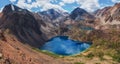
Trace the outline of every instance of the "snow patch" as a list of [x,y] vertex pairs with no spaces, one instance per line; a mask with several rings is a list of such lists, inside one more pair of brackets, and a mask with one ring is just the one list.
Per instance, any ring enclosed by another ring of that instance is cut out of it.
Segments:
[[15,11],[15,9],[13,5],[11,5],[12,12],[13,11]]

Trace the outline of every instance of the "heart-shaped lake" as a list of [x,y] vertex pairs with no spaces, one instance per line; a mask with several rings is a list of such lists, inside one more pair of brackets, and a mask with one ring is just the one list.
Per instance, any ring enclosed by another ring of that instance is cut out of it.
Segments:
[[88,43],[77,41],[75,41],[70,39],[66,36],[57,36],[55,37],[54,37],[47,42],[45,42],[47,43],[43,45],[40,49],[42,50],[46,50],[52,52],[56,54],[63,55],[73,55],[78,54],[83,51],[89,48],[92,44],[93,43]]

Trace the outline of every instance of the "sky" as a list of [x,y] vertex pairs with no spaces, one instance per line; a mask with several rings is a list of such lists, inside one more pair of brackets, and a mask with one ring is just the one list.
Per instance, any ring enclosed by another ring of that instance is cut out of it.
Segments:
[[98,9],[100,9],[107,6],[112,6],[116,3],[119,3],[120,1],[120,0],[0,0],[0,12],[1,12],[5,5],[12,3],[13,4],[25,9],[27,9],[34,12],[43,11],[53,8],[53,9],[60,10],[66,12],[70,12],[76,8],[79,7],[84,9],[89,12],[92,12]]

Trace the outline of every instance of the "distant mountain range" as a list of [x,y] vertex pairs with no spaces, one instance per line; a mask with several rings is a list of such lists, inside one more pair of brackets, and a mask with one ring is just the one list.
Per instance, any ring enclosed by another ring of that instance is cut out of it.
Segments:
[[[118,3],[111,7],[106,7],[102,9],[98,10],[93,14],[90,13],[86,11],[85,10],[78,7],[73,10],[69,15],[69,13],[60,11],[61,10],[50,9],[46,11],[38,12],[37,13],[31,12],[25,9],[20,8],[12,4],[9,4],[5,6],[3,10],[0,14],[0,28],[4,29],[10,29],[13,34],[17,36],[20,40],[25,42],[29,42],[29,44],[36,46],[36,44],[34,42],[36,41],[37,45],[42,43],[37,43],[38,42],[43,42],[48,39],[46,38],[53,32],[50,32],[55,30],[52,30],[58,27],[62,27],[66,25],[69,25],[81,22],[83,22],[85,26],[90,26],[96,29],[110,29],[111,27],[120,28],[120,3]],[[24,40],[24,38],[26,38],[29,40]],[[41,40],[40,40],[36,38],[41,38]],[[38,35],[37,37],[35,36]],[[47,36],[45,36],[46,34]],[[32,38],[32,42],[31,40]]]
[[[74,9],[71,13],[64,12],[59,10],[52,9],[48,9],[50,10],[34,13],[29,11],[25,9],[20,8],[12,4],[6,5],[0,15],[1,16],[0,21],[0,27],[2,28],[6,28],[4,29],[8,28],[17,35],[20,39],[25,39],[23,38],[22,38],[18,35],[23,35],[23,34],[27,36],[27,35],[28,34],[23,32],[29,31],[33,31],[37,34],[42,34],[42,32],[46,32],[47,35],[54,27],[60,27],[61,25],[63,26],[67,24],[68,25],[70,25],[76,23],[82,22],[86,25],[88,25],[94,28],[99,29],[107,29],[112,26],[112,28],[114,24],[114,27],[119,28],[120,20],[120,16],[119,18],[120,12],[120,3],[118,3],[113,6],[111,7],[106,7],[102,9],[97,10],[94,14],[92,14],[86,11],[85,10],[78,7]],[[34,38],[33,36],[30,38]]]
[[54,9],[50,9],[48,10],[35,13],[31,12],[25,9],[22,9],[14,5],[10,4],[5,6],[5,7],[2,12],[2,13],[7,14],[10,12],[20,12],[24,14],[28,13],[29,12],[29,13],[34,15],[35,14],[39,15],[41,18],[42,21],[43,19],[43,22],[48,22],[57,26],[62,23],[67,22],[65,21],[72,20],[73,22],[76,21],[87,21],[88,23],[92,21],[93,24],[97,24],[95,26],[99,24],[99,26],[108,25],[116,25],[120,24],[119,15],[120,10],[119,12],[120,4],[120,3],[116,3],[114,6],[110,7],[106,7],[102,9],[100,9],[94,12],[94,14],[92,14],[88,12],[83,9],[78,7],[74,9],[71,13],[64,12],[59,10]]
[[52,20],[54,20],[60,17],[65,16],[69,13],[65,12],[63,12],[59,10],[52,9],[48,9],[50,10],[39,12],[38,13],[45,16],[46,16]]

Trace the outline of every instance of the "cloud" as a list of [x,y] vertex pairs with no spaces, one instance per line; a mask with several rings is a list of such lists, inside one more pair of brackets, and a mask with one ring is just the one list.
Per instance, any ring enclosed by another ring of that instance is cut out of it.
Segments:
[[[38,8],[39,7],[43,9],[41,10],[46,10],[52,8],[59,9],[63,11],[67,11],[65,10],[58,4],[53,4],[50,2],[57,2],[57,0],[36,0],[32,2],[32,0],[27,0],[27,3],[26,0],[17,0],[19,1],[15,4],[18,6],[25,9],[31,10],[33,8]],[[12,0],[11,2],[13,2]]]
[[62,6],[65,6],[63,5],[76,3],[81,7],[79,8],[82,8],[90,12],[94,12],[93,11],[98,9],[99,7],[100,9],[100,5],[98,0],[61,0],[63,1],[59,3],[61,7]]
[[10,0],[10,2],[14,3],[15,2],[17,1],[15,0]]
[[63,3],[67,3],[70,4],[75,2],[77,0],[62,0]]
[[82,5],[79,7],[87,10],[87,11],[92,12],[97,9],[100,8],[100,4],[99,4],[98,0],[76,0],[78,4]]
[[114,3],[120,2],[120,0],[110,0]]
[[62,2],[59,3],[60,6],[64,6],[65,4]]
[[31,3],[33,1],[31,0],[27,0],[28,3]]
[[2,11],[4,7],[3,6],[0,10],[1,13]]
[[[45,5],[46,3],[50,3],[49,2],[48,0],[36,0],[36,1],[31,3],[31,4],[26,3],[26,0],[18,0],[17,4],[16,5],[22,8],[32,9],[33,8],[41,7]],[[29,0],[29,2],[30,2],[30,1]]]
[[[90,12],[91,12],[99,8],[100,8],[100,4],[99,4],[98,0],[58,0],[60,1],[56,0],[34,0],[36,1],[30,0],[18,0],[16,4],[18,6],[22,8],[24,8],[30,10],[33,8],[42,8],[42,10],[46,10],[52,8],[59,9],[63,11],[67,11],[61,7],[64,6],[68,5],[66,4],[71,4],[76,3],[81,6],[79,7],[82,8]],[[15,2],[17,0],[10,0],[11,2]],[[59,4],[54,4],[57,3]]]
[[50,0],[50,2],[55,3],[53,2],[58,2],[58,0]]
[[47,10],[53,8],[57,10],[58,8],[58,10],[62,10],[62,11],[66,12],[66,10],[64,10],[61,6],[57,5],[54,4],[54,5],[50,3],[48,3],[44,5],[42,9],[43,10]]

